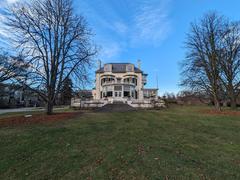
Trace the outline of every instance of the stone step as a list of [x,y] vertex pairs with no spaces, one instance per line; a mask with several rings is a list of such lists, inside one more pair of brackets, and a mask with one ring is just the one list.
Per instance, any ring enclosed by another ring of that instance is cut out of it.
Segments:
[[128,104],[121,103],[119,104],[106,104],[106,105],[102,107],[97,109],[96,111],[101,112],[123,112],[132,111],[136,110],[136,109],[128,105]]
[[122,101],[115,101],[117,100],[113,101],[112,105],[113,104],[124,104],[124,102]]

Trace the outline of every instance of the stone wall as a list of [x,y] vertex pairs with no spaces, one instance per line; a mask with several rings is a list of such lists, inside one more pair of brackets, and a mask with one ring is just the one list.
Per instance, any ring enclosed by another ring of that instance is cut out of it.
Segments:
[[164,101],[162,100],[154,100],[148,99],[150,100],[139,100],[127,101],[127,103],[131,106],[135,108],[147,109],[152,108],[165,108],[166,106]]
[[98,108],[103,106],[107,104],[108,102],[109,101],[101,100],[82,100],[78,98],[72,98],[71,103],[71,107],[76,108],[85,109],[89,109]]
[[[71,107],[82,109],[88,109],[99,108],[104,106],[107,104],[111,104],[114,102],[110,100],[81,100],[78,98],[72,98],[71,103]],[[131,106],[132,107],[142,109],[160,108],[165,108],[166,106],[164,101],[162,100],[154,100],[149,99],[145,100],[127,100],[123,102]]]

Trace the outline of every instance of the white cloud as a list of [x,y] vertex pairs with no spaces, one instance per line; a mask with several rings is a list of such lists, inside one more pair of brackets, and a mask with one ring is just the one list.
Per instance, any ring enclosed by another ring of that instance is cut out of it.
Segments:
[[161,43],[161,42],[167,38],[171,29],[171,24],[169,16],[169,5],[170,1],[165,1],[161,0],[161,1],[157,0],[159,1],[144,1],[139,7],[134,19],[134,30],[132,36],[132,43],[134,44],[138,44],[139,42],[156,45]]
[[9,34],[8,31],[7,31],[5,26],[3,22],[5,21],[5,16],[0,13],[0,38],[1,42],[0,40],[1,43],[5,42],[5,38],[8,37]]
[[100,59],[107,60],[107,59],[109,60],[117,57],[120,52],[122,51],[122,47],[121,46],[118,42],[109,41],[101,43],[102,44],[101,51]]
[[0,9],[3,8],[8,7],[6,6],[11,5],[18,2],[23,2],[28,0],[0,0]]
[[9,3],[14,3],[20,0],[6,0],[8,4]]
[[[95,3],[87,0],[76,1],[76,8],[78,5],[80,9],[83,10],[84,16],[91,20],[91,26],[96,33],[97,42],[102,48],[100,56],[108,59],[116,57],[121,53],[125,51],[130,47],[137,47],[146,45],[151,46],[156,46],[161,45],[164,40],[168,37],[171,30],[171,18],[169,17],[170,11],[170,4],[172,0],[135,0],[133,1],[129,0],[125,3],[118,1],[112,1],[101,3],[99,3],[103,1],[98,0],[96,5]],[[10,4],[21,1],[28,1],[26,0],[0,0],[0,7],[2,2],[6,4]],[[2,31],[0,26],[0,34],[7,33]]]
[[6,14],[6,9],[4,9],[12,6],[10,5],[14,5],[12,4],[19,2],[24,2],[28,0],[0,0],[0,45],[1,47],[10,48],[10,46],[13,46],[13,43],[9,44],[9,40],[11,37],[12,35],[10,30],[9,32],[9,29],[4,23],[6,19],[5,12]]
[[115,31],[116,32],[119,34],[122,34],[123,35],[127,33],[128,29],[128,27],[125,23],[121,22],[117,21],[119,22],[115,22],[113,25],[113,28]]
[[[96,26],[104,30],[98,35],[100,39],[105,39],[112,43],[106,44],[107,43],[101,44],[105,46],[103,49],[107,49],[100,53],[108,57],[112,56],[116,56],[125,51],[129,47],[137,47],[146,45],[151,46],[157,46],[161,45],[164,40],[168,37],[171,30],[170,6],[171,0],[136,0],[134,1],[129,1],[128,4],[129,9],[125,12],[126,11],[121,12],[122,14],[117,13],[119,8],[122,10],[126,7],[119,3],[118,3],[106,12],[103,12],[101,7],[100,11],[96,8],[89,7],[94,20],[98,19],[97,22],[100,23]],[[108,44],[114,44],[113,46]],[[109,6],[110,4],[105,6]]]
[[8,5],[10,5],[19,1],[22,1],[20,0],[0,0],[0,8],[3,7],[3,8],[7,6]]

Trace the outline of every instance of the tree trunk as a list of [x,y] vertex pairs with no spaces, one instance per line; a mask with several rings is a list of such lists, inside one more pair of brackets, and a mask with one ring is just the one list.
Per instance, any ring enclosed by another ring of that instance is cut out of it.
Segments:
[[235,97],[231,97],[230,101],[231,99],[231,107],[232,109],[236,109],[237,107],[236,98]]
[[46,110],[47,112],[46,111],[47,115],[52,115],[53,113],[53,103],[51,102],[47,102],[47,108]]
[[221,107],[219,101],[215,101],[215,106],[216,110],[221,111]]
[[217,111],[221,111],[221,108],[219,100],[215,94],[214,96],[214,104],[215,108]]
[[231,86],[230,85],[229,91],[229,95],[231,106],[232,109],[236,109],[237,105],[236,107],[236,100],[233,87]]

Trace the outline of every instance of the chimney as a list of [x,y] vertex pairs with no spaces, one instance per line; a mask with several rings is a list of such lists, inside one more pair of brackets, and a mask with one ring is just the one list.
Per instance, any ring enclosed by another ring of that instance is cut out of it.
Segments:
[[100,70],[101,66],[101,60],[98,60],[98,67]]
[[139,69],[141,69],[141,60],[137,60],[137,64]]

